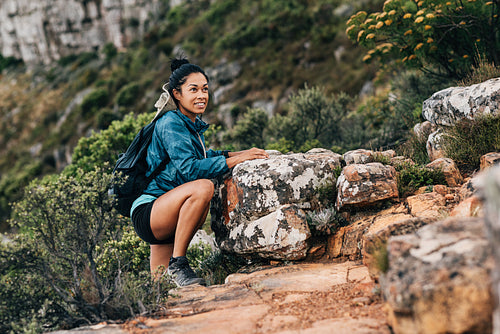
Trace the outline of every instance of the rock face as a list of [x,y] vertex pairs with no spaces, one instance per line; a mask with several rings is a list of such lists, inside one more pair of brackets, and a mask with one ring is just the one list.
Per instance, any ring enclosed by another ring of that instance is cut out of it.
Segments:
[[317,189],[327,180],[335,185],[335,170],[341,166],[341,156],[326,150],[316,149],[304,154],[272,155],[269,159],[248,161],[235,167],[231,177],[219,182],[212,207],[212,228],[221,249],[241,254],[251,254],[267,258],[282,259],[299,259],[305,257],[310,233],[305,214],[301,209],[310,209],[312,204],[318,201]]
[[158,14],[162,1],[156,0],[40,0],[36,1],[26,0],[2,0],[0,4],[0,52],[5,58],[10,56],[21,59],[28,64],[35,63],[48,64],[65,56],[86,51],[95,51],[107,43],[112,43],[118,48],[126,47],[130,42],[143,34],[151,22],[159,19]]
[[395,333],[487,333],[491,331],[492,299],[490,293],[490,274],[493,264],[490,248],[484,232],[484,224],[482,218],[449,218],[443,221],[424,226],[415,233],[390,238],[388,246],[389,269],[380,279],[383,296],[387,300],[391,327]]
[[500,78],[495,78],[484,82],[466,87],[451,87],[435,93],[428,99],[424,101],[422,113],[424,118],[433,124],[447,126],[452,126],[459,120],[466,118],[471,119],[480,114],[498,114],[500,107]]

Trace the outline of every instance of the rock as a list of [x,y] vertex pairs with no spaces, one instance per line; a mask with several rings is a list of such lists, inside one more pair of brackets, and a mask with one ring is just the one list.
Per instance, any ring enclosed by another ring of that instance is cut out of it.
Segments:
[[443,218],[448,213],[450,209],[446,205],[446,200],[444,196],[436,192],[429,192],[431,193],[426,193],[410,196],[406,199],[411,215],[415,217],[426,218],[439,219]]
[[500,246],[500,167],[496,166],[489,169],[484,176],[484,181],[482,189],[485,199],[485,220],[489,246],[493,253],[493,257],[495,262],[495,266],[491,275],[494,304],[493,319],[493,334],[500,334]]
[[240,223],[231,230],[227,238],[218,240],[221,249],[227,251],[243,255],[248,255],[252,257],[257,256],[264,258],[283,260],[298,260],[306,258],[308,246],[307,241],[311,235],[306,219],[305,213],[295,205],[284,205],[277,210],[263,217],[245,224]]
[[238,165],[234,168],[230,177],[218,182],[211,209],[212,227],[218,244],[222,249],[242,254],[253,254],[269,258],[285,260],[302,258],[307,253],[306,242],[310,235],[303,209],[311,209],[311,203],[318,202],[317,188],[328,179],[335,187],[335,170],[341,166],[340,155],[324,149],[316,149],[304,154],[272,154],[269,159],[248,161]]
[[369,163],[365,164],[352,164],[345,167],[337,181],[338,192],[336,205],[339,209],[347,205],[365,206],[387,199],[398,197],[398,193],[395,168],[391,166],[387,166],[380,163]]
[[381,156],[385,158],[389,161],[391,158],[395,157],[395,151],[391,150],[388,150],[380,152],[376,152],[369,150],[361,149],[350,151],[344,153],[343,158],[347,165],[354,164],[364,164],[374,162],[377,156]]
[[447,184],[451,187],[459,187],[463,182],[463,178],[454,161],[448,158],[439,158],[434,160],[430,163],[425,166],[434,170],[442,170],[446,180]]
[[451,126],[461,119],[472,119],[477,116],[483,114],[498,114],[500,107],[500,78],[495,78],[484,82],[466,87],[451,87],[435,93],[428,99],[423,102],[422,116],[433,124]]
[[374,152],[370,150],[360,149],[356,150],[350,151],[344,153],[343,158],[347,165],[356,164],[364,164],[369,163],[374,161]]
[[207,246],[211,249],[212,252],[217,250],[218,248],[213,237],[207,234],[207,232],[203,230],[198,230],[193,237],[189,245],[189,247],[194,246],[201,244]]
[[143,35],[151,21],[162,19],[158,17],[160,0],[147,1],[143,0],[115,1],[109,0],[105,1],[91,0],[86,1],[70,0],[51,0],[29,1],[5,0],[0,3],[0,52],[5,58],[10,56],[21,59],[28,64],[48,64],[68,55],[97,50],[108,42],[112,43],[118,48],[126,47],[129,43]]
[[380,279],[382,293],[388,305],[389,321],[394,333],[487,333],[491,331],[491,317],[493,305],[490,293],[491,282],[489,276],[493,263],[490,249],[484,231],[483,219],[477,218],[449,218],[443,221],[427,225],[410,235],[390,237],[388,247],[389,270]]
[[461,217],[484,217],[483,208],[483,201],[479,197],[474,195],[462,201],[450,212],[450,216]]
[[418,123],[414,126],[413,131],[417,137],[423,140],[425,140],[428,138],[429,134],[435,131],[436,131],[436,126],[432,124],[432,123],[428,121],[425,121],[421,123]]
[[492,152],[482,156],[480,159],[480,170],[482,171],[494,165],[499,164],[500,164],[500,152]]
[[427,140],[426,144],[426,148],[429,159],[431,161],[444,157],[444,154],[443,149],[441,143],[442,135],[442,131],[443,130],[439,129],[430,134]]

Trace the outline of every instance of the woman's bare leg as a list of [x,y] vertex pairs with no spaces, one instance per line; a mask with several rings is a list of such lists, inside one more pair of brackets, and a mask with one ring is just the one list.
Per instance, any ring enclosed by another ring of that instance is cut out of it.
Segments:
[[214,185],[210,180],[202,179],[184,184],[166,193],[157,199],[153,205],[151,216],[151,226],[154,236],[159,240],[164,240],[174,236],[174,244],[156,245],[151,245],[151,256],[150,261],[152,274],[158,267],[163,265],[167,268],[170,257],[185,256],[189,244],[196,231],[202,226],[206,218],[214,191]]

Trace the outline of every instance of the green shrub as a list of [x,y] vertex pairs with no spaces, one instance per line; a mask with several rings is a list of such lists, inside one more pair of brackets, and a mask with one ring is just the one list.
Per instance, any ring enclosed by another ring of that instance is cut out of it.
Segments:
[[109,100],[109,95],[107,90],[103,89],[96,89],[86,95],[81,104],[81,109],[83,115],[94,113],[101,108],[105,107]]
[[232,144],[238,149],[247,149],[253,147],[264,147],[264,142],[263,133],[268,123],[268,117],[265,111],[261,109],[251,109],[249,108],[242,118],[237,122],[231,131]]
[[294,146],[294,142],[281,137],[278,141],[268,143],[265,147],[266,150],[275,150],[279,151],[284,154],[289,152],[293,150]]
[[395,166],[395,167],[398,172],[397,179],[399,195],[401,197],[405,197],[412,193],[422,186],[429,186],[438,184],[447,185],[446,180],[442,171],[433,169],[418,165],[404,162]]
[[[148,246],[138,239],[129,224],[128,220],[118,215],[112,207],[114,199],[107,194],[112,179],[111,175],[99,168],[87,173],[79,171],[76,176],[61,175],[30,183],[25,192],[25,197],[14,205],[13,221],[31,248],[30,253],[37,257],[26,268],[26,263],[20,263],[0,274],[3,279],[13,270],[24,270],[23,274],[26,279],[30,275],[44,281],[41,285],[49,289],[42,300],[50,301],[46,306],[50,311],[64,314],[64,320],[68,326],[72,326],[112,319],[123,319],[153,310],[168,297],[165,292],[171,285],[171,281],[166,276],[153,282],[148,266]],[[21,285],[30,283],[24,279]]]
[[455,161],[460,169],[464,169],[468,171],[472,171],[478,168],[480,164],[480,157],[485,154],[491,152],[496,152],[500,150],[500,116],[482,115],[471,120],[465,119],[458,122],[453,126],[445,130],[442,136],[442,144],[445,155]]
[[102,48],[101,53],[105,56],[105,60],[108,62],[110,62],[118,53],[117,49],[113,43],[106,43]]
[[368,53],[364,59],[368,61],[374,58],[385,60],[390,59],[399,59],[408,66],[432,68],[437,67],[452,77],[457,78],[463,77],[470,71],[471,65],[475,65],[474,55],[478,52],[485,55],[488,61],[499,62],[497,55],[500,49],[500,42],[498,38],[499,27],[497,17],[500,11],[500,7],[494,2],[476,1],[462,1],[452,2],[445,0],[424,0],[416,2],[405,0],[386,0],[382,11],[370,13],[363,11],[358,12],[349,19],[346,32],[351,40],[368,48]]
[[116,103],[120,106],[124,106],[128,107],[132,106],[137,99],[141,92],[142,88],[140,83],[136,82],[132,82],[122,87],[118,92],[116,98]]
[[493,62],[488,62],[484,56],[478,55],[477,58],[476,65],[473,65],[472,70],[467,76],[458,82],[458,86],[469,86],[475,84],[481,83],[490,79],[500,77],[500,67],[495,65]]

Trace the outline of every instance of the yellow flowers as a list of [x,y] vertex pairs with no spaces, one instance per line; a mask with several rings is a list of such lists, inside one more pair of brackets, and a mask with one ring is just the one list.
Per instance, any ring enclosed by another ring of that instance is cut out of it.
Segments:
[[413,54],[409,56],[408,59],[408,60],[412,60],[416,58],[416,55],[413,55]]
[[464,60],[465,59],[469,58],[469,56],[467,55],[463,55]]
[[376,28],[379,29],[382,27],[383,27],[384,23],[384,22],[381,21],[376,24]]
[[371,59],[371,55],[365,55],[362,60],[366,62],[367,61],[370,59]]
[[425,30],[429,30],[432,29],[432,26],[428,25],[425,25],[424,28]]
[[420,16],[424,14],[424,10],[420,10],[415,14],[418,16]]
[[362,30],[358,32],[357,40],[359,43],[360,38],[361,38],[365,31],[363,30]]
[[431,19],[435,17],[434,14],[430,13],[428,13],[428,15],[427,13],[425,17],[428,19]]
[[367,35],[366,38],[367,39],[372,39],[376,36],[375,35],[374,33],[371,33]]
[[392,10],[388,12],[388,15],[392,15],[391,16],[396,14],[396,10]]
[[488,6],[493,4],[493,2],[491,1],[487,2],[486,2],[485,6],[486,4]]
[[420,16],[415,19],[415,23],[420,23],[425,19],[421,16]]
[[407,30],[404,34],[404,36],[411,35],[412,34],[412,30],[411,29]]
[[406,13],[403,17],[404,19],[408,19],[412,17],[412,14],[410,13]]
[[461,25],[466,25],[466,22],[464,21],[462,21],[458,24]]
[[428,45],[429,44],[433,42],[434,40],[433,39],[429,37],[427,40]]
[[385,21],[384,20],[385,25],[390,26],[391,25],[393,21],[389,19]]
[[422,43],[418,43],[415,48],[415,50],[418,50],[423,47],[424,44]]
[[355,25],[353,25],[349,26],[346,30],[346,34],[349,34],[350,31],[355,28]]

